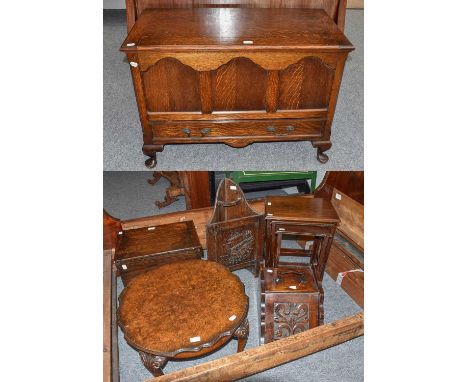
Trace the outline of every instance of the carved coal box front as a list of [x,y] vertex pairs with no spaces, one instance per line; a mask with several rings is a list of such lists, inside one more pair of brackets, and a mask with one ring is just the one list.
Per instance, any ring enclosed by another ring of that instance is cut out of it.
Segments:
[[178,260],[202,258],[203,252],[193,221],[185,221],[176,223],[120,231],[118,235],[118,241],[115,254],[115,262],[117,269],[117,274],[121,276],[125,286],[134,277],[139,274],[147,271],[157,266]]
[[206,228],[208,259],[222,264],[232,270],[249,267],[252,267],[255,275],[257,275],[261,255],[263,248],[264,218],[250,208],[240,187],[229,179],[224,179],[219,185],[213,214]]
[[261,268],[260,273],[260,289],[261,293],[259,310],[260,314],[260,345],[308,330],[323,324],[323,291],[311,267],[300,265],[294,266],[290,265],[277,268]]

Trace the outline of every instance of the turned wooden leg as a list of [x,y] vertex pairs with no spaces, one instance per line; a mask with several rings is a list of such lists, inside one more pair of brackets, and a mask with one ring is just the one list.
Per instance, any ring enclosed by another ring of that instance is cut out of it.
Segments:
[[246,318],[236,331],[234,335],[237,338],[238,342],[237,352],[242,352],[244,349],[247,342],[248,337],[249,333],[249,323],[247,318]]
[[167,190],[166,191],[166,195],[164,199],[164,201],[157,201],[156,200],[155,205],[160,209],[167,206],[171,204],[177,200],[177,198],[172,196],[169,189]]
[[153,168],[157,165],[156,153],[159,152],[163,151],[164,146],[162,145],[144,145],[142,150],[145,155],[149,156],[149,157],[145,162],[146,167],[149,168]]
[[152,179],[148,179],[147,181],[150,185],[154,185],[160,180],[162,176],[161,172],[155,171],[154,171],[152,175],[153,178]]
[[329,159],[328,155],[323,152],[329,150],[332,146],[331,142],[327,141],[329,142],[312,142],[313,147],[318,149],[317,150],[317,154],[316,156],[318,161],[323,164],[327,162]]
[[154,171],[153,174],[153,179],[148,179],[148,183],[153,185],[157,182],[163,177],[167,179],[170,183],[170,186],[166,189],[166,193],[164,201],[156,201],[155,204],[158,208],[162,208],[167,206],[171,204],[176,201],[178,196],[184,195],[184,189],[181,182],[178,171]]
[[141,351],[139,353],[142,361],[144,365],[155,377],[164,375],[163,371],[162,370],[167,363],[167,358],[156,355],[149,354]]

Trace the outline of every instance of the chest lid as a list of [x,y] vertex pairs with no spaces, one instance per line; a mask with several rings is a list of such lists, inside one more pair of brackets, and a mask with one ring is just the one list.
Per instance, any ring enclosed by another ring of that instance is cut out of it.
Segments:
[[338,214],[330,201],[326,199],[309,197],[307,196],[266,196],[265,207],[266,219],[317,222],[321,222],[338,223],[340,220]]
[[193,221],[186,221],[168,224],[121,231],[118,236],[118,241],[115,254],[115,259],[119,260],[159,253],[171,252],[179,250],[201,247],[198,236],[195,229]]
[[281,266],[277,268],[264,268],[265,292],[276,293],[305,293],[303,292],[311,293],[318,292],[319,290],[315,276],[310,266]]
[[316,49],[331,51],[342,50],[349,51],[355,49],[342,32],[325,11],[320,9],[214,8],[194,8],[192,9],[145,9],[138,19],[121,47],[121,51],[130,52],[145,50],[194,50],[254,50],[270,49],[292,50],[312,50]]

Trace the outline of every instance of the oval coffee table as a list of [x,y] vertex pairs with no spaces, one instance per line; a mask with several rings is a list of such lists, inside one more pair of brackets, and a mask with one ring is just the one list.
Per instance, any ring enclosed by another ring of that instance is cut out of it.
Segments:
[[219,348],[234,337],[238,340],[237,352],[243,351],[248,337],[249,327],[247,318],[248,306],[248,298],[245,292],[243,283],[225,267],[212,261],[196,260],[186,260],[163,265],[135,277],[124,289],[119,297],[118,319],[127,343],[138,351],[145,367],[155,376],[163,375],[162,369],[169,359],[182,359],[202,356]]

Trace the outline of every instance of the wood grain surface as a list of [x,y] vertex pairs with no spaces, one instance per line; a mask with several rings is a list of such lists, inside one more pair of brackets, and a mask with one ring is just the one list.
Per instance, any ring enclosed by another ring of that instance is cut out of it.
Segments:
[[232,355],[174,372],[158,378],[149,380],[146,382],[166,382],[173,381],[184,382],[207,381],[231,381],[243,378],[314,353],[339,344],[360,336],[364,335],[364,314],[360,313],[338,320],[295,335]]
[[330,201],[322,198],[309,198],[301,196],[267,196],[266,201],[267,205],[265,209],[266,217],[267,219],[312,222],[322,222],[339,223],[339,217]]
[[222,337],[231,337],[246,318],[248,307],[248,298],[244,290],[244,286],[239,278],[217,263],[203,260],[186,260],[166,264],[135,277],[123,291],[119,297],[119,307],[118,311],[119,323],[127,342],[137,349],[148,353],[167,357],[188,358],[199,356],[212,350],[211,346],[216,344]]
[[[295,49],[320,47],[324,49],[340,49],[352,50],[352,45],[325,11],[321,9],[256,9],[234,8],[195,8],[193,9],[146,9],[140,16],[121,47],[123,52],[133,52],[142,50],[173,49],[213,49],[217,50],[236,49]],[[253,41],[247,45],[243,41]]]

